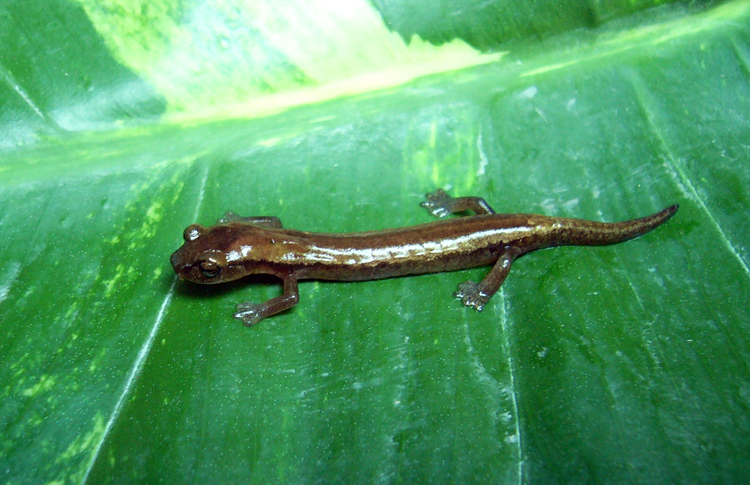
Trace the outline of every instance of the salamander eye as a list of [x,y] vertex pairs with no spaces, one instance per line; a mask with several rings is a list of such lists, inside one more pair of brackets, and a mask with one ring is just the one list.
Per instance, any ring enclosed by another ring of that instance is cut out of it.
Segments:
[[221,271],[221,267],[214,262],[210,261],[203,261],[199,263],[199,268],[202,275],[208,278],[213,278],[219,275]]
[[206,228],[198,224],[192,224],[185,229],[183,233],[183,238],[186,242],[194,240],[201,236],[205,232]]

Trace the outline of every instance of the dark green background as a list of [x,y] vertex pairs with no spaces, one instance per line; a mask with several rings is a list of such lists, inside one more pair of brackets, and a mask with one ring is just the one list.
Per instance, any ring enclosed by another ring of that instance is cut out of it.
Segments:
[[[750,3],[566,2],[372,2],[389,28],[409,42],[413,33],[437,45],[459,38],[482,51],[508,51],[498,62],[422,77],[404,85],[295,107],[268,116],[199,118],[171,110],[167,96],[115,57],[81,6],[68,0],[4,3],[0,7],[0,466],[1,483],[741,483],[750,473],[749,235],[750,155]],[[677,202],[681,209],[670,223],[635,241],[604,248],[559,248],[519,259],[502,289],[479,314],[450,298],[457,283],[483,277],[485,269],[363,283],[302,282],[300,304],[248,330],[230,316],[237,301],[266,299],[280,292],[273,280],[205,288],[176,282],[167,260],[188,223],[210,224],[224,212],[278,215],[287,227],[320,231],[353,231],[409,225],[431,220],[419,204],[424,193],[443,185],[455,195],[483,195],[495,209],[613,221],[642,216]],[[293,93],[316,82],[288,65],[293,81],[267,88],[268,94]],[[176,23],[195,5],[213,8],[215,1],[166,2]]]

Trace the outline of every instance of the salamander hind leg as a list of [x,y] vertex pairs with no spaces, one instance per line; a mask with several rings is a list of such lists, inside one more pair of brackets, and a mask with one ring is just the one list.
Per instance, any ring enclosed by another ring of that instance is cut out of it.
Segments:
[[495,214],[495,212],[483,198],[477,197],[462,197],[454,198],[449,195],[442,189],[438,189],[433,193],[426,194],[426,200],[420,204],[425,208],[433,215],[437,217],[444,217],[450,214],[467,211],[471,211],[478,215]]
[[485,305],[498,290],[508,275],[513,261],[519,252],[514,248],[508,248],[498,259],[494,266],[481,282],[466,281],[458,286],[457,290],[453,295],[455,298],[460,299],[465,306],[472,307],[478,311],[482,311]]

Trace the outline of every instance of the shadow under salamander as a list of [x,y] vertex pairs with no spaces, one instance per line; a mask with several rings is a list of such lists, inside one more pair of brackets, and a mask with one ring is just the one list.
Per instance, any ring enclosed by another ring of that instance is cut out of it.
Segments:
[[[181,280],[176,283],[175,290],[176,295],[198,300],[208,299],[236,293],[245,292],[250,288],[264,289],[270,287],[278,288],[280,295],[282,286],[282,280],[273,276],[259,274],[257,275],[250,275],[234,281],[212,285],[203,285]],[[253,298],[243,295],[237,295],[237,303]]]

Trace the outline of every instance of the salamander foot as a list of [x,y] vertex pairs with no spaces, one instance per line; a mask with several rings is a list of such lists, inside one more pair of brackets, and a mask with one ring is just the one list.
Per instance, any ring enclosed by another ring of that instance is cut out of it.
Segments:
[[453,198],[440,188],[433,193],[426,194],[426,200],[419,205],[425,208],[433,215],[437,217],[444,217],[450,214],[453,210]]
[[455,298],[460,299],[465,306],[471,307],[481,312],[484,306],[489,300],[491,296],[481,290],[480,284],[472,281],[466,281],[458,286],[457,290],[453,295]]
[[242,320],[245,326],[252,326],[261,321],[264,317],[262,311],[265,307],[263,305],[250,302],[244,302],[236,305],[237,312],[234,314],[234,318]]

